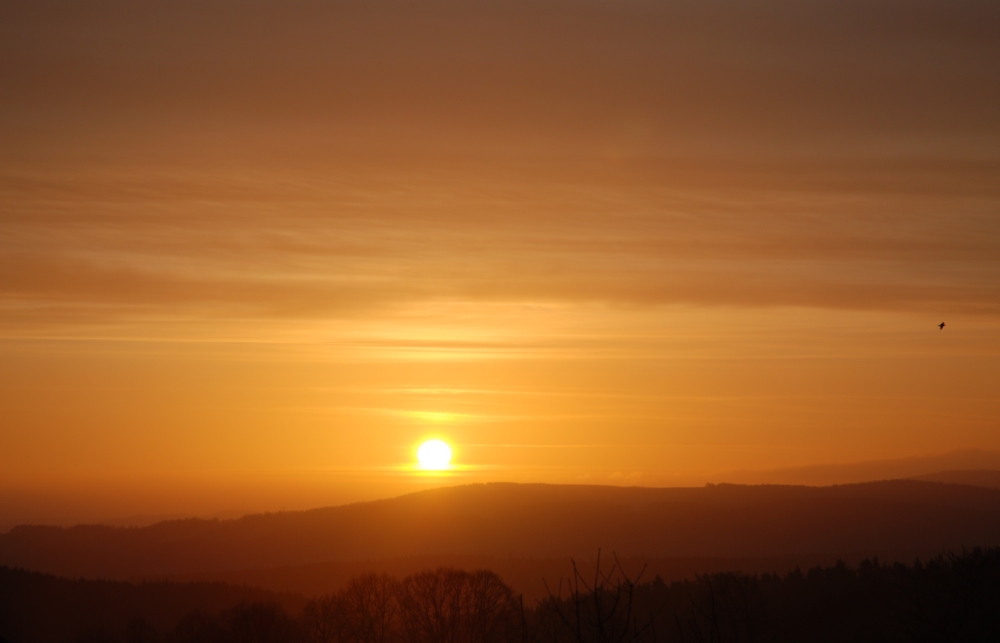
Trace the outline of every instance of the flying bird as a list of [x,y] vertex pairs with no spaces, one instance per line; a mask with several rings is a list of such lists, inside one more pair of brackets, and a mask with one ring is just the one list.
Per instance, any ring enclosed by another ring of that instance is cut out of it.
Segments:
[[939,330],[943,330],[946,324],[943,322],[942,322],[938,325],[939,329]]

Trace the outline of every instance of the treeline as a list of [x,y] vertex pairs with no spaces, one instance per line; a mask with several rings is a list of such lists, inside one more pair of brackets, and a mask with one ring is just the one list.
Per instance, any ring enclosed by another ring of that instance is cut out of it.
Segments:
[[283,613],[299,614],[307,601],[300,595],[274,592],[257,588],[207,582],[151,582],[131,583],[119,581],[62,578],[53,575],[0,566],[0,641],[23,643],[65,643],[74,641],[86,632],[110,640],[160,640],[175,629],[187,615],[200,612],[216,616],[238,604],[275,604]]
[[[789,642],[1000,641],[1000,548],[943,555],[927,563],[885,565],[870,559],[854,569],[843,564],[780,575],[713,574],[667,584],[660,579],[627,578],[615,562],[593,571],[576,570],[571,578],[550,585],[550,597],[529,607],[492,571],[470,572],[445,568],[413,574],[401,580],[373,574],[356,577],[341,591],[297,605],[267,601],[244,601],[220,611],[200,610],[188,614],[169,627],[158,627],[145,618],[122,619],[117,628],[87,629],[65,641],[81,643],[558,643]],[[27,634],[15,639],[0,629],[10,643],[43,642]]]

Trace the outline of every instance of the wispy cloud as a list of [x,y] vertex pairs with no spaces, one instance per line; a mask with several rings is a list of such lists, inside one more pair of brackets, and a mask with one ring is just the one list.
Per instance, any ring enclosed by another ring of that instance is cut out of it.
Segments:
[[885,2],[758,3],[720,8],[701,3],[423,3],[393,6],[303,2],[236,4],[212,0],[183,8],[143,3],[33,4],[0,7],[0,273],[0,467],[28,477],[54,471],[233,466],[240,470],[328,467],[376,471],[408,461],[412,444],[430,428],[444,426],[485,471],[566,471],[564,478],[672,470],[777,467],[870,450],[870,457],[962,447],[998,448],[996,392],[1000,348],[1000,133],[995,2],[918,3],[905,11]]

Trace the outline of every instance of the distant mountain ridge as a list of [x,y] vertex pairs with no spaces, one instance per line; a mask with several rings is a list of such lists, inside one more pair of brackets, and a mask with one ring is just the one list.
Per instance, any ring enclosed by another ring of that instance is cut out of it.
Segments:
[[708,481],[716,483],[802,485],[821,486],[858,483],[892,479],[914,479],[937,480],[938,472],[951,472],[954,476],[939,481],[973,484],[986,478],[975,478],[961,479],[962,472],[973,472],[992,471],[1000,475],[1000,453],[978,449],[965,449],[939,454],[835,464],[827,464],[780,468],[768,470],[742,470],[719,473],[710,477]]
[[932,481],[950,484],[961,484],[996,489],[1000,489],[1000,470],[956,470],[952,471],[944,471],[913,477],[916,480]]
[[254,515],[235,520],[179,520],[141,528],[82,526],[68,528],[21,526],[0,537],[0,564],[70,576],[121,578],[156,577],[309,564],[326,561],[354,561],[407,556],[592,557],[598,548],[631,557],[783,557],[819,554],[878,556],[902,559],[938,554],[942,549],[1000,545],[1000,490],[913,480],[900,480],[827,487],[710,485],[698,488],[642,488],[498,483],[442,488],[379,501],[296,512]]

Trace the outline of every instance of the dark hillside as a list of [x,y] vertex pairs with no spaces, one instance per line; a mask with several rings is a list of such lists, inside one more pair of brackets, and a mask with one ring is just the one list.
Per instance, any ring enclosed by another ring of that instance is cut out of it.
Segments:
[[944,549],[1000,545],[1000,490],[931,482],[901,480],[827,487],[709,485],[701,488],[633,488],[576,486],[495,484],[443,488],[381,501],[305,511],[247,516],[237,520],[191,520],[166,522],[143,528],[84,526],[70,528],[19,527],[0,537],[0,563],[63,575],[128,578],[267,568],[331,561],[345,561],[414,556],[488,556],[514,558],[590,558],[599,547],[623,556],[744,558],[789,557],[822,554],[906,559],[937,554]]
[[[469,571],[488,569],[495,572],[530,604],[547,596],[547,587],[572,576],[574,561],[566,557],[536,558],[518,558],[494,556],[456,556],[440,555],[346,561],[331,561],[289,566],[208,572],[168,576],[163,579],[180,582],[211,581],[265,588],[273,591],[301,593],[309,597],[332,593],[344,587],[351,578],[367,573],[383,573],[399,578],[427,569],[446,567]],[[782,574],[800,568],[834,565],[840,558],[851,564],[858,564],[865,556],[842,556],[818,554],[762,558],[649,557],[621,556],[617,558],[624,570],[635,576],[644,571],[643,578],[661,577],[666,582],[694,579],[696,575],[737,570],[747,573],[763,573]],[[596,551],[589,556],[576,558],[575,562],[583,569],[595,569]],[[602,567],[609,565],[612,559],[606,551]]]
[[0,566],[0,637],[13,641],[72,641],[82,631],[124,631],[131,625],[162,631],[175,627],[182,618],[193,612],[218,613],[243,603],[274,603],[293,614],[300,612],[306,600],[296,595],[270,592],[265,590],[214,583],[184,583],[148,582],[136,584],[103,580],[75,580]]

